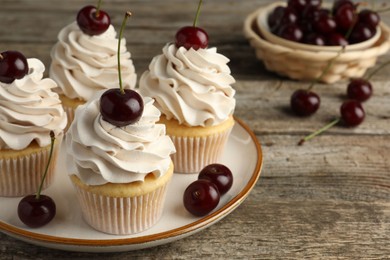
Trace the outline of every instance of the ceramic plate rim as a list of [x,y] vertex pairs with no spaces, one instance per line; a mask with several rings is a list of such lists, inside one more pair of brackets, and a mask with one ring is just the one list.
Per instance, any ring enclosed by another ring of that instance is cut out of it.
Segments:
[[98,239],[94,240],[90,239],[74,238],[68,238],[37,233],[25,230],[6,223],[0,220],[0,231],[8,235],[24,240],[61,245],[93,247],[107,247],[129,245],[136,245],[183,236],[195,230],[200,229],[208,225],[221,219],[235,209],[249,194],[255,185],[260,176],[263,163],[263,158],[261,146],[256,136],[244,122],[236,117],[234,117],[235,121],[241,126],[250,137],[254,144],[257,154],[257,159],[255,168],[248,182],[239,193],[218,210],[198,220],[184,226],[158,233],[142,236],[129,238],[107,239]]

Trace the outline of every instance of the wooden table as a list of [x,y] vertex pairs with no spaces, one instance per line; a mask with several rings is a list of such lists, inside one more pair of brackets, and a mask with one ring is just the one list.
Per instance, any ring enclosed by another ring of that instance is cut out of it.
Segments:
[[[278,259],[295,258],[324,259],[347,258],[383,259],[390,257],[390,86],[389,78],[390,67],[379,72],[372,80],[375,91],[374,96],[364,104],[367,114],[366,120],[357,128],[334,127],[327,132],[302,146],[297,146],[298,139],[320,127],[339,114],[339,108],[345,97],[346,82],[329,85],[318,84],[314,89],[322,97],[322,106],[314,116],[304,119],[293,116],[289,110],[289,98],[294,90],[305,87],[307,83],[289,80],[266,71],[262,63],[256,59],[254,53],[242,33],[244,17],[257,7],[274,1],[248,0],[205,0],[199,24],[209,32],[211,46],[217,46],[219,51],[231,59],[230,67],[236,79],[237,103],[235,115],[248,124],[261,142],[264,155],[264,165],[260,180],[243,204],[220,222],[190,237],[163,246],[136,251],[106,254],[96,254],[58,251],[30,245],[0,233],[0,259],[52,259],[89,258],[131,259],[135,258],[166,259],[228,258],[233,259]],[[48,66],[50,62],[49,53],[61,28],[74,20],[77,12],[82,7],[95,1],[63,0],[2,0],[0,4],[0,50],[15,49],[24,52],[27,57],[38,57]],[[172,41],[177,28],[191,24],[198,1],[178,0],[155,1],[151,0],[111,1],[106,0],[103,6],[111,15],[113,24],[118,28],[125,10],[129,9],[135,14],[128,23],[125,35],[139,76],[146,69],[152,57],[160,53],[164,43]],[[390,15],[385,13],[381,16],[386,23],[390,25]],[[390,58],[387,54],[379,59],[380,64]]]

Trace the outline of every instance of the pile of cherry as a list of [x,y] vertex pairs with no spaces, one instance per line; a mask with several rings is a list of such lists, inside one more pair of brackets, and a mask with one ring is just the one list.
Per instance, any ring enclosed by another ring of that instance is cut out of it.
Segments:
[[322,8],[322,0],[287,0],[287,7],[281,6],[276,7],[271,13],[268,18],[268,24],[272,33],[287,40],[309,44],[322,46],[326,45],[331,46],[344,46],[348,44],[363,42],[373,37],[376,32],[376,28],[380,22],[380,18],[377,12],[368,9],[364,9],[358,12],[357,8],[359,4],[355,4],[349,0],[335,0],[331,9]]

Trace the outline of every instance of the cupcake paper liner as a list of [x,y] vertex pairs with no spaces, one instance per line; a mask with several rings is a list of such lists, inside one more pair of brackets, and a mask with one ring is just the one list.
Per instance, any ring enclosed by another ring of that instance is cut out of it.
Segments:
[[[22,156],[17,155],[10,157],[4,157],[0,158],[0,196],[9,197],[14,197],[23,196],[36,193],[43,176],[48,160],[50,152],[50,145],[29,154],[21,155]],[[62,141],[62,134],[56,141],[54,148],[52,160],[50,164],[48,172],[43,185],[43,189],[48,187],[54,182],[54,173],[60,145]]]
[[158,222],[161,217],[166,194],[166,188],[169,182],[166,183],[166,184],[155,190],[146,194],[134,197],[113,197],[92,193],[83,189],[76,185],[73,186],[75,187],[85,221],[96,230],[106,233],[118,235],[126,235],[138,233],[148,229]]
[[172,155],[172,159],[175,166],[175,172],[182,173],[197,173],[208,164],[215,163],[219,160],[221,156],[231,131],[232,127],[223,132],[208,136],[192,137],[170,136],[176,148],[176,153]]

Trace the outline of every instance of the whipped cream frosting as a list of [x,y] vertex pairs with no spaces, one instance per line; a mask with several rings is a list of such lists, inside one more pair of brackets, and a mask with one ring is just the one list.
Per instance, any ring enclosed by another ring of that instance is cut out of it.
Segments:
[[235,81],[227,64],[229,59],[218,53],[216,48],[194,50],[192,48],[188,50],[183,47],[178,48],[173,44],[167,44],[163,49],[163,54],[154,57],[149,66],[149,70],[145,71],[141,77],[140,82],[140,93],[145,96],[153,97],[156,101],[156,105],[165,116],[169,119],[176,119],[180,124],[184,124],[190,126],[210,126],[217,125],[224,121],[233,113],[235,106],[235,91],[231,86]]
[[[79,28],[75,21],[59,31],[58,41],[51,50],[51,55],[52,61],[49,74],[51,78],[55,80],[59,86],[57,92],[73,99],[76,98],[84,100],[89,100],[98,90],[119,87],[118,79],[117,58],[118,41],[114,27],[110,25],[107,31],[100,35],[92,36],[83,33]],[[121,41],[120,57],[121,61],[121,72],[124,88],[134,88],[136,83],[136,75],[130,52],[126,50],[126,41],[123,37]]]
[[20,150],[25,148],[34,140],[42,147],[51,144],[50,131],[54,131],[55,135],[60,134],[66,126],[67,120],[67,116],[63,109],[57,93],[52,90],[58,86],[52,79],[47,78],[43,79],[43,75],[45,68],[43,63],[37,59],[32,58],[27,60],[29,68],[28,74],[21,79],[15,79],[12,83],[8,84],[0,82],[0,149],[5,149]]
[[99,100],[101,93],[87,103],[79,107],[76,111],[75,119],[68,131],[66,140],[67,150],[69,159],[74,161],[74,164],[70,164],[69,172],[72,174],[76,172],[82,181],[88,185],[101,185],[107,183],[128,183],[136,181],[143,181],[147,174],[152,173],[157,177],[161,176],[166,173],[170,166],[171,160],[169,155],[175,152],[175,148],[170,138],[166,134],[164,124],[156,124],[161,114],[159,110],[153,105],[154,100],[148,97],[144,98],[144,109],[143,114],[138,122],[122,127],[117,127],[103,120],[99,108],[100,104]]

